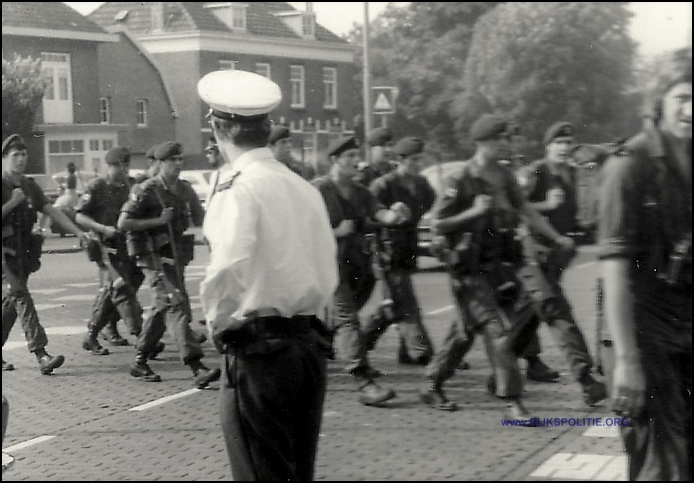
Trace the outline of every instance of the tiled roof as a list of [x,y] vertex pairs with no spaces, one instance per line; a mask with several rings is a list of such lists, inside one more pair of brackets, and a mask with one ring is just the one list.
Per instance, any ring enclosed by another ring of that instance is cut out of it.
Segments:
[[98,25],[78,12],[61,2],[2,2],[2,26],[32,28],[104,34],[104,30]]
[[[207,31],[228,32],[229,28],[222,22],[201,2],[164,2],[165,32]],[[292,38],[296,39],[300,38],[296,33],[284,24],[282,20],[272,14],[280,12],[296,11],[294,7],[285,2],[248,2],[247,17],[247,30],[249,34],[267,37]],[[152,32],[150,10],[152,2],[107,2],[89,15],[90,19],[105,27],[117,23],[115,16],[122,12],[128,12],[123,22],[135,36]],[[316,41],[346,43],[346,41],[320,25],[316,23]]]

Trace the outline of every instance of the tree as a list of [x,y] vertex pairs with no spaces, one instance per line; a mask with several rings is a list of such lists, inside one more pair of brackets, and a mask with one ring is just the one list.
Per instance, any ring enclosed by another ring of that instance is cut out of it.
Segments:
[[[495,6],[498,2],[413,2],[405,7],[397,7],[391,4],[370,25],[370,52],[372,85],[393,85],[399,91],[396,114],[389,119],[397,136],[414,135],[426,139],[429,149],[446,158],[460,158],[454,121],[449,114],[453,93],[452,88],[455,80],[461,77],[475,22],[482,14]],[[355,26],[347,38],[356,45],[362,45],[362,27]],[[361,97],[362,63],[361,53],[357,60],[358,69],[356,83],[360,89],[356,96]]]
[[[578,127],[578,140],[587,142],[604,141],[629,134],[626,130],[638,106],[628,106],[629,93],[633,91],[632,63],[636,47],[628,34],[628,23],[631,15],[624,2],[510,2],[501,4],[480,18],[475,27],[462,79],[453,87],[457,92],[451,109],[457,131],[464,133],[484,109],[484,104],[520,123],[528,139],[539,140],[548,126],[558,120],[571,121]],[[469,140],[463,139],[462,146],[469,145]]]
[[22,57],[16,54],[12,60],[2,58],[2,138],[5,139],[9,134],[18,133],[25,136],[31,133],[36,114],[41,105],[43,95],[47,82],[41,71],[40,60],[29,57]]

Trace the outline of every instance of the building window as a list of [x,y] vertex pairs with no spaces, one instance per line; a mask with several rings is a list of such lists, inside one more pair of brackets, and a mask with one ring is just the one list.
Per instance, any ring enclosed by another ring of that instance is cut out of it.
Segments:
[[103,141],[102,139],[102,149],[103,151],[107,151],[113,148],[114,147],[114,143],[113,140],[104,139]]
[[231,25],[233,29],[246,30],[246,5],[231,5]]
[[220,69],[225,70],[235,70],[236,68],[236,60],[219,60],[219,65]]
[[73,123],[73,117],[72,95],[71,72],[71,64],[69,54],[50,52],[43,52],[41,55],[41,69],[46,81],[46,88],[44,92],[43,105],[44,122],[49,123]]
[[255,63],[256,73],[265,77],[269,79],[271,79],[271,68],[269,63]]
[[138,127],[143,127],[147,126],[148,120],[148,104],[146,99],[139,99],[136,101],[137,115],[137,123]]
[[337,68],[323,68],[324,99],[324,108],[335,109],[337,108]]
[[308,37],[312,38],[315,37],[315,19],[314,15],[310,14],[302,14],[302,33],[304,37]]
[[48,150],[50,154],[82,154],[84,151],[84,144],[83,140],[50,140],[48,143]]
[[291,108],[305,108],[305,71],[303,66],[292,65],[290,73],[291,90],[292,94],[291,99]]
[[100,124],[111,124],[111,105],[110,98],[106,97],[107,98],[100,98]]
[[209,4],[203,8],[209,9],[219,20],[232,30],[244,32],[247,30],[247,12],[248,4],[242,3],[232,3],[227,2],[223,3]]
[[92,151],[99,151],[99,141],[93,139],[89,141],[89,150]]

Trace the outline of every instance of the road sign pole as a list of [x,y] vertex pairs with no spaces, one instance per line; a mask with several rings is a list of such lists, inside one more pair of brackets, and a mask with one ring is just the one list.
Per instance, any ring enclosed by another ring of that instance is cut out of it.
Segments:
[[[364,138],[365,140],[372,129],[372,117],[370,74],[369,45],[369,25],[368,2],[364,2],[364,16],[363,39],[363,87],[364,109]],[[367,163],[371,163],[371,153],[367,146],[364,155]]]

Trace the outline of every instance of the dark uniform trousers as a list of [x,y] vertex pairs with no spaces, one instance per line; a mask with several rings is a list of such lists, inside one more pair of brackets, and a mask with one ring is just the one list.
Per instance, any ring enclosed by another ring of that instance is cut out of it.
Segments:
[[[18,317],[20,321],[27,341],[28,348],[30,352],[36,352],[37,350],[44,349],[48,342],[45,330],[40,323],[33,299],[28,289],[25,288],[11,292],[8,287],[8,280],[3,272],[2,281],[2,344],[3,347]],[[19,278],[24,287],[27,287],[28,276],[24,276]],[[8,259],[8,263],[12,269],[12,263]],[[18,273],[18,270],[12,273]]]
[[[634,298],[637,335],[641,361],[646,380],[646,403],[644,415],[640,418],[630,418],[629,426],[620,428],[626,451],[630,458],[628,480],[633,481],[692,481],[692,286],[680,291],[653,289],[662,283],[654,280],[650,287],[640,290]],[[613,349],[609,348],[601,350],[608,380],[608,387],[612,388],[614,361]]]
[[372,350],[380,337],[387,329],[390,324],[397,323],[398,332],[403,343],[403,349],[412,360],[419,361],[428,361],[433,353],[433,347],[422,321],[421,312],[414,291],[411,278],[411,270],[393,266],[385,275],[392,297],[393,303],[393,320],[388,320],[382,310],[378,311],[364,323],[363,330],[368,350]]
[[142,273],[130,258],[119,258],[111,257],[111,263],[116,272],[122,277],[123,283],[115,285],[111,271],[102,263],[99,264],[99,273],[100,289],[93,304],[92,315],[89,325],[89,329],[97,333],[115,320],[121,319],[126,323],[132,335],[139,335],[142,329],[142,309],[136,296],[136,291],[142,282]]
[[435,354],[426,371],[427,377],[438,382],[442,382],[450,378],[473,344],[476,334],[481,333],[484,338],[486,350],[496,381],[496,395],[501,398],[516,398],[522,394],[522,379],[513,345],[512,333],[504,322],[504,317],[513,324],[515,319],[502,312],[491,284],[484,274],[478,276],[460,275],[459,284],[452,280],[454,299],[459,308],[460,316],[465,317],[466,340],[461,335],[460,325],[454,321],[451,325],[440,349]]
[[[545,279],[549,284],[551,295],[542,305],[541,312],[542,319],[536,322],[546,322],[554,339],[558,342],[561,349],[569,363],[571,372],[575,379],[580,382],[590,374],[593,364],[585,339],[577,324],[570,304],[565,295],[561,286],[562,271],[551,257],[546,262],[539,264]],[[520,338],[515,346],[516,353],[525,358],[540,355],[540,346],[538,337],[536,332],[525,344]]]
[[[137,350],[146,355],[151,354],[166,331],[167,325],[177,344],[182,362],[187,365],[194,361],[200,360],[204,355],[200,344],[196,339],[190,326],[192,319],[192,312],[189,299],[183,278],[183,274],[177,275],[175,267],[169,264],[163,264],[163,273],[154,269],[153,263],[138,261],[147,282],[152,290],[152,305],[147,309],[141,332],[136,345]],[[180,301],[171,301],[165,287],[164,276],[178,289],[180,295]]]
[[316,318],[307,316],[291,318],[271,317],[256,319],[233,333],[235,341],[226,347],[223,358],[220,399],[221,422],[234,481],[310,481],[314,479],[315,458],[323,412],[326,389],[326,352],[330,345],[312,327],[321,322]]
[[369,299],[374,287],[373,279],[354,288],[348,282],[341,279],[333,297],[333,302],[328,319],[328,328],[332,333],[340,357],[347,361],[346,372],[355,373],[369,366],[367,354],[367,343],[361,328],[358,313]]

